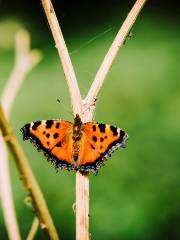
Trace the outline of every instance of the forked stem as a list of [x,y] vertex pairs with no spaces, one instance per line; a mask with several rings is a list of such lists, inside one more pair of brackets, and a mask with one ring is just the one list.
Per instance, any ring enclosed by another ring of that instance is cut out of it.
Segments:
[[[92,120],[93,113],[95,106],[95,102],[98,94],[102,86],[106,76],[119,50],[122,46],[128,34],[136,19],[146,0],[137,0],[127,17],[117,35],[114,41],[102,63],[100,67],[89,91],[84,101],[82,101],[79,89],[73,68],[67,48],[54,10],[52,4],[50,0],[41,0],[52,32],[59,55],[61,60],[65,75],[69,89],[72,105],[74,115],[79,112],[81,118],[83,122],[90,121]],[[89,240],[89,180],[88,175],[83,175],[79,172],[77,172],[76,177],[76,240]]]
[[[30,37],[27,31],[22,29],[16,33],[15,42],[15,63],[9,78],[6,83],[1,99],[4,110],[7,117],[9,118],[13,103],[24,80],[26,75],[38,64],[42,57],[40,51],[36,50],[31,50],[30,45]],[[16,216],[15,207],[14,207],[12,191],[11,187],[9,167],[8,157],[8,152],[2,136],[0,134],[0,190],[2,209],[4,220],[6,227],[9,239],[12,240],[20,240],[21,238],[17,221]]]
[[120,49],[123,45],[137,17],[146,1],[147,0],[137,0],[126,18],[116,36],[112,44],[104,58],[98,71],[87,95],[85,99],[84,100],[84,106],[88,109],[90,110],[90,119],[92,116],[94,108],[94,104],[101,89],[105,79],[112,65],[112,64]]

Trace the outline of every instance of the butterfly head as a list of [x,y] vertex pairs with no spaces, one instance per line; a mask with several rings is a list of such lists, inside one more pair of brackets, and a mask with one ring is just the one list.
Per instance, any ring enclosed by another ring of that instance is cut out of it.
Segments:
[[74,125],[79,127],[80,126],[82,125],[82,122],[80,117],[79,114],[76,114],[76,115],[74,119]]

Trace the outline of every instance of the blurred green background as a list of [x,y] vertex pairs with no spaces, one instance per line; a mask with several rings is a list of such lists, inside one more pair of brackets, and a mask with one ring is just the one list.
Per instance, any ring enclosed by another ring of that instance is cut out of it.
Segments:
[[[180,55],[179,41],[180,37],[178,11],[178,5],[152,1],[148,1],[132,30],[132,36],[120,51],[106,80],[98,100],[94,120],[118,126],[127,131],[129,135],[129,140],[126,149],[116,151],[108,161],[105,167],[101,168],[97,177],[90,175],[90,230],[92,239],[105,240],[135,240],[180,239],[180,115],[180,73],[179,69]],[[31,143],[23,142],[19,129],[26,123],[35,120],[60,118],[72,120],[68,91],[58,56],[40,1],[0,1],[0,95],[12,69],[14,58],[14,34],[21,27],[25,28],[31,33],[32,47],[41,49],[43,53],[43,58],[39,65],[29,74],[14,104],[10,122],[24,149],[37,179],[40,185],[61,238],[66,240],[75,239],[75,216],[72,210],[72,205],[75,200],[75,173],[63,171],[57,173],[47,162],[42,153],[38,153]],[[119,1],[99,2],[67,1],[54,1],[55,6],[72,59],[78,79],[82,95],[85,96],[105,54],[134,1]],[[24,240],[29,230],[33,219],[33,214],[24,203],[26,195],[14,163],[10,156],[10,165],[12,177],[14,199],[21,232]],[[8,239],[2,216],[2,212],[0,209],[0,239]],[[44,239],[43,233],[39,229],[36,239]],[[62,105],[57,103],[57,98],[61,100]]]

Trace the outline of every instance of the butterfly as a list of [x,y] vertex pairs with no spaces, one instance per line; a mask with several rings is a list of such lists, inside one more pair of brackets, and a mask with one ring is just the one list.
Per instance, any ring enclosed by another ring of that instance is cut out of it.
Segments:
[[38,151],[42,150],[49,161],[52,162],[57,169],[63,169],[80,171],[83,173],[94,172],[96,173],[101,166],[104,165],[106,159],[115,149],[120,148],[124,148],[126,141],[128,137],[127,133],[119,128],[109,125],[101,123],[89,122],[83,123],[80,117],[77,113],[74,119],[74,123],[60,119],[56,120],[45,120],[32,122],[25,125],[21,129],[23,136],[23,140],[29,139],[37,147]]

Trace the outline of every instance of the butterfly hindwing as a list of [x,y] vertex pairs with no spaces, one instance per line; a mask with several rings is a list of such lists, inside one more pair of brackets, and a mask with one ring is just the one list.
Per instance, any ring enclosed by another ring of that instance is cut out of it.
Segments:
[[[30,123],[25,125],[21,130],[23,134],[23,138],[24,140],[28,139],[33,142],[38,149],[43,151],[46,157],[51,160],[55,162],[56,165],[66,164],[67,162],[67,165],[71,164],[71,159],[69,155],[68,154],[69,151],[67,151],[69,147],[69,139],[68,135],[69,131],[73,124],[67,121],[59,120],[44,120],[42,121],[38,121]],[[56,151],[59,150],[61,151]]]
[[127,139],[128,139],[128,137],[127,133],[119,128],[105,124],[101,124],[89,122],[84,124],[84,129],[85,141],[83,145],[84,147],[81,152],[81,164],[83,167],[83,169],[86,165],[88,169],[93,169],[97,167],[103,163],[106,158],[107,157],[116,149],[120,147],[124,147]]
[[[71,169],[75,169],[75,167],[72,162],[72,139],[71,135],[67,134],[68,135],[65,135],[59,143],[55,145],[51,151],[51,155],[55,156],[54,157],[55,163],[57,168],[66,168],[70,170]],[[59,161],[60,160],[62,161]]]

